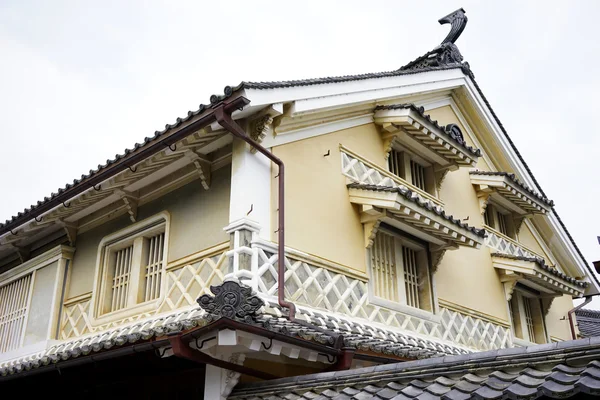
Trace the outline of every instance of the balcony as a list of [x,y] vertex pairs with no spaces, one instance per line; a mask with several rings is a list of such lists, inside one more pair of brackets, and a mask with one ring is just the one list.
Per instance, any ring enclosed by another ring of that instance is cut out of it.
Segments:
[[365,227],[365,246],[369,247],[381,221],[386,223],[432,244],[436,251],[461,246],[479,248],[483,242],[484,231],[470,226],[464,223],[459,219],[445,213],[442,201],[435,197],[387,171],[341,145],[342,167],[342,173],[349,179],[348,188],[350,202],[359,206],[361,213],[361,221]]

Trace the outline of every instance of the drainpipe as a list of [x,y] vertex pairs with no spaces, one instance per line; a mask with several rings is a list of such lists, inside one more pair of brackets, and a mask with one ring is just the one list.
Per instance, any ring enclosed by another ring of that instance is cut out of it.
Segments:
[[581,304],[568,311],[568,319],[571,331],[572,337],[573,340],[577,339],[576,335],[575,328],[572,316],[573,313],[582,308],[586,305],[590,303],[592,300],[592,296],[585,296],[585,301]]
[[293,321],[295,316],[295,305],[291,302],[285,300],[284,282],[285,278],[285,243],[284,228],[285,222],[284,199],[284,163],[272,153],[248,136],[244,130],[231,118],[231,111],[226,111],[222,105],[214,109],[214,115],[218,123],[225,129],[237,137],[243,140],[262,154],[278,166],[278,203],[279,207],[278,220],[278,302],[281,307],[288,308],[289,312],[288,320]]

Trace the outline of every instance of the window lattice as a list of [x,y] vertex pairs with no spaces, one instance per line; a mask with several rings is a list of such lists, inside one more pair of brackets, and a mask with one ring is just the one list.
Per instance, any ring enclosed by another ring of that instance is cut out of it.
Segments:
[[503,214],[497,211],[498,229],[502,234],[507,235],[508,235],[507,225],[506,216]]
[[523,306],[524,310],[526,327],[528,332],[529,337],[529,341],[535,342],[535,333],[534,324],[531,307],[531,299],[523,297]]
[[126,307],[127,303],[128,291],[131,272],[133,245],[120,250],[115,253],[114,271],[112,285],[112,294],[111,311],[115,311]]
[[402,160],[401,153],[397,151],[392,149],[390,152],[388,160],[388,168],[390,172],[397,176],[402,177]]
[[11,351],[19,347],[21,343],[25,321],[27,315],[29,294],[31,285],[32,276],[31,274],[22,278],[0,288],[0,353]]
[[371,251],[374,289],[377,296],[392,301],[398,301],[398,292],[395,257],[395,241],[393,237],[384,233],[380,232],[376,236]]
[[157,234],[149,239],[148,250],[148,256],[145,265],[144,301],[147,301],[157,299],[160,295],[161,275],[163,260],[164,238],[164,233]]
[[425,179],[425,168],[411,159],[410,164],[412,180],[413,185],[423,190],[426,190]]
[[403,262],[404,268],[404,276],[406,299],[407,305],[414,307],[419,308],[418,275],[417,259],[415,251],[406,247],[402,247]]

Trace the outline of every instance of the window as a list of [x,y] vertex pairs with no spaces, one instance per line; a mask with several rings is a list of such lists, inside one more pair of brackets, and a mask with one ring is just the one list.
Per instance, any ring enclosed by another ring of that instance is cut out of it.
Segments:
[[427,252],[425,248],[410,240],[380,229],[377,234],[370,252],[371,256],[371,275],[373,292],[376,297],[388,301],[402,304],[432,312],[432,297],[429,273]]
[[435,195],[435,186],[432,167],[428,165],[417,157],[405,151],[400,151],[393,148],[390,152],[388,159],[388,168],[391,173],[409,182],[416,187],[424,191]]
[[112,235],[104,240],[101,249],[101,275],[96,314],[99,316],[137,307],[146,304],[152,305],[153,300],[159,299],[161,295],[161,287],[166,259],[166,223],[164,218],[155,218],[149,221],[136,224],[123,233]]
[[512,214],[498,206],[490,202],[487,206],[485,211],[483,215],[484,219],[484,223],[488,226],[509,237],[515,239],[516,236],[513,223]]
[[21,345],[29,304],[29,300],[32,281],[32,275],[29,274],[0,288],[0,353],[8,352],[17,348]]
[[517,286],[509,303],[509,307],[513,326],[513,334],[518,338],[530,342],[542,344],[546,342],[546,336],[545,332],[543,311],[540,299],[537,295],[533,294],[525,288]]

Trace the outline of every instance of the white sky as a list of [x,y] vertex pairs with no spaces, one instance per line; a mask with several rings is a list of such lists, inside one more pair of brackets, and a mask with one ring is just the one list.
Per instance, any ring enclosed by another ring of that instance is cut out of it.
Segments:
[[[0,4],[0,133],[2,152],[0,159],[0,220],[7,218],[130,146],[208,100],[212,93],[221,94],[225,85],[236,85],[242,80],[282,80],[394,70],[434,47],[446,36],[450,26],[440,26],[436,20],[461,6],[465,8],[469,22],[457,45],[475,73],[476,78],[508,131],[577,242],[589,262],[600,259],[600,247],[595,236],[600,235],[600,215],[597,208],[600,140],[596,118],[600,105],[599,91],[600,39],[597,27],[600,2],[522,1],[329,1],[211,1],[20,1],[2,0]],[[596,309],[600,309],[600,299],[593,302]]]

